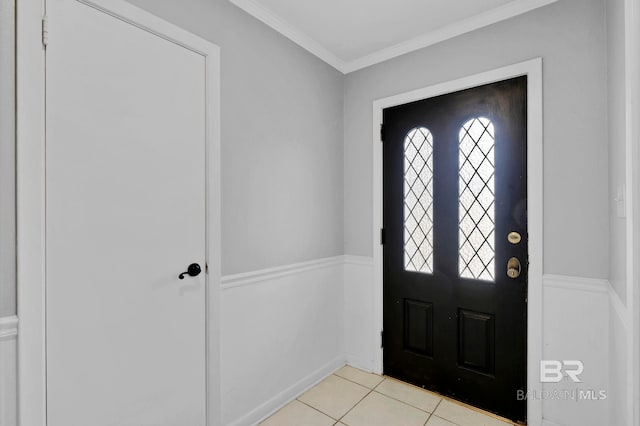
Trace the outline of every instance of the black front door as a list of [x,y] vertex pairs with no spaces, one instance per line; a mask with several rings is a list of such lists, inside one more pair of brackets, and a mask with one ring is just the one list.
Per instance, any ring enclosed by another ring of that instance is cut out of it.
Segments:
[[383,134],[384,312],[384,373],[515,420],[526,420],[526,402],[517,400],[517,391],[526,389],[527,241],[526,99],[527,81],[524,76],[390,108],[384,109]]

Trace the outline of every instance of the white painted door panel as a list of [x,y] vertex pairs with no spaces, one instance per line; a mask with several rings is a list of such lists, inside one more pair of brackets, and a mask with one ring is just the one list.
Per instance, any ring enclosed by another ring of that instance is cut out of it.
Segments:
[[205,267],[205,60],[201,55],[128,22],[75,0],[48,0],[49,36],[47,57],[46,225],[47,408],[48,426],[168,426],[205,424],[205,274],[178,280],[178,274],[194,261]]

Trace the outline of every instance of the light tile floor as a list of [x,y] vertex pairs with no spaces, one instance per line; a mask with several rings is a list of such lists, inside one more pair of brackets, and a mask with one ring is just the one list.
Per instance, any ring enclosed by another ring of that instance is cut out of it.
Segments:
[[288,404],[263,422],[262,426],[454,426],[512,426],[513,424],[492,414],[477,409],[394,379],[365,372],[349,366],[345,366]]

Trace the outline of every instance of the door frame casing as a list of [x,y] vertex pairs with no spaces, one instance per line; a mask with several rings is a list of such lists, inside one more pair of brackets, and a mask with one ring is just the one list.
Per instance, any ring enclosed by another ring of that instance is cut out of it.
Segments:
[[[383,118],[383,110],[386,108],[520,76],[527,75],[527,164],[528,172],[527,183],[529,250],[527,324],[527,383],[530,389],[533,383],[539,383],[539,362],[543,359],[542,322],[543,303],[542,294],[543,254],[543,115],[542,92],[542,57],[530,60],[446,82],[379,99],[373,102],[373,223],[373,283],[374,287],[373,308],[374,317],[372,346],[374,373],[383,374],[383,361],[381,335],[383,328],[383,248],[379,241],[380,231],[383,226],[383,156],[380,129]],[[530,426],[540,426],[542,422],[542,401],[530,398],[527,401],[527,421]]]
[[[17,281],[19,328],[18,351],[18,423],[23,426],[46,426],[46,230],[45,226],[46,212],[46,155],[46,71],[45,50],[42,44],[42,19],[46,14],[46,0],[24,0],[17,3],[17,219]],[[122,0],[70,0],[95,8],[201,55],[205,58],[206,112],[206,195],[206,247],[205,260],[209,270],[206,276],[206,406],[208,426],[218,426],[221,421],[220,363],[220,309],[219,305],[221,258],[220,242],[221,238],[220,135],[220,51],[219,47]],[[49,44],[55,44],[55,39],[50,39]]]
[[640,426],[640,406],[636,403],[640,398],[640,265],[637,260],[640,249],[640,111],[640,83],[637,76],[640,71],[640,7],[636,0],[624,0],[625,18],[625,152],[626,156],[625,175],[627,209],[626,268],[626,293],[627,309],[626,314],[627,333],[626,337],[627,349],[627,364],[628,378],[625,384],[627,412],[625,417],[631,426]]

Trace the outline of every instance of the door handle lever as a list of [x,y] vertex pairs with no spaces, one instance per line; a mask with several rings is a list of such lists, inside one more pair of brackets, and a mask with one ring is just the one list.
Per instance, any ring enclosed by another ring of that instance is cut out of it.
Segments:
[[201,268],[198,263],[193,263],[188,266],[188,267],[187,271],[180,273],[178,277],[179,279],[183,280],[186,273],[190,276],[194,277],[200,274],[201,270]]

